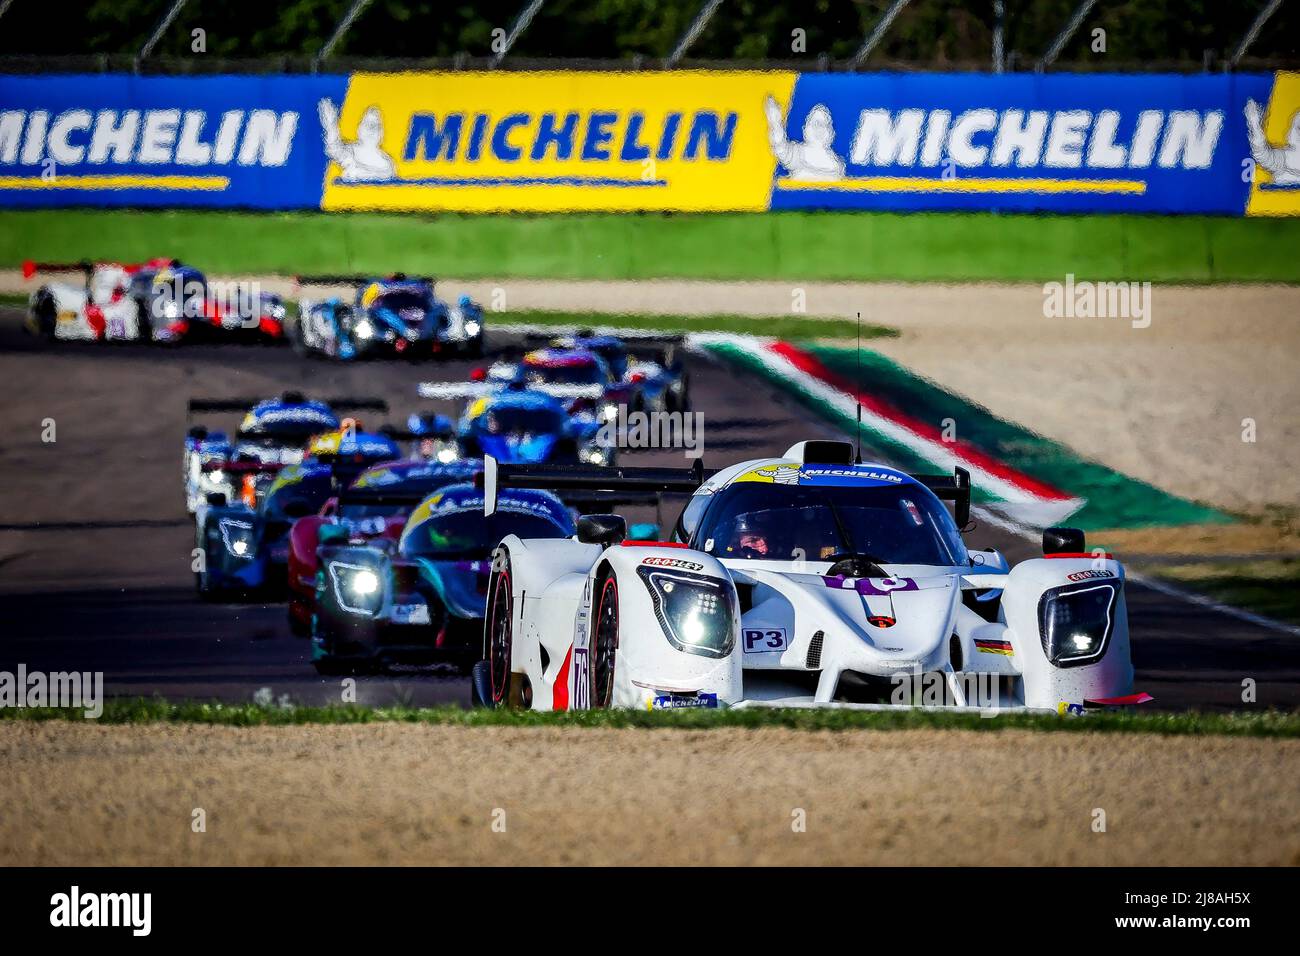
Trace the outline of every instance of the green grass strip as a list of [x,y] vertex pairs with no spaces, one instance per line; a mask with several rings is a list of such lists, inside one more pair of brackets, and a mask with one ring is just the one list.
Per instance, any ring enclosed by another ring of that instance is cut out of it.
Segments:
[[711,214],[425,215],[384,213],[264,213],[192,210],[66,210],[0,211],[0,267],[15,267],[23,260],[137,260],[160,255],[177,256],[215,274],[402,271],[469,278],[502,277],[589,279],[673,278],[731,280],[1051,281],[1071,273],[1083,279],[1194,283],[1271,281],[1300,283],[1300,219],[1193,216],[1046,216],[981,213],[911,213],[803,212]]
[[[782,728],[804,731],[901,730],[914,729],[997,731],[1019,729],[1059,732],[1107,732],[1300,738],[1300,714],[1275,711],[1205,713],[1140,710],[1101,712],[1080,717],[1015,713],[986,718],[977,714],[919,710],[863,711],[824,709],[736,709],[663,711],[607,710],[548,713],[508,710],[468,710],[450,706],[425,708],[399,706],[371,708],[356,705],[321,707],[208,703],[193,701],[172,702],[159,698],[116,698],[106,701],[103,714],[95,723],[113,725],[150,724],[194,724],[224,726],[275,726],[400,723],[480,727],[491,726],[518,727],[641,728],[695,730],[725,728]],[[80,709],[7,708],[0,711],[0,720],[28,722],[85,720]]]

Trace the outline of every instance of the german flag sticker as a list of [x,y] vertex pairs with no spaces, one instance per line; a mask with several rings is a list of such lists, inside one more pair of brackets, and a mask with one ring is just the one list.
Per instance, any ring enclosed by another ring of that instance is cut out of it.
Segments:
[[984,653],[997,654],[1012,656],[1014,655],[1014,651],[1010,642],[1001,640],[988,640],[976,639],[975,644],[977,651]]

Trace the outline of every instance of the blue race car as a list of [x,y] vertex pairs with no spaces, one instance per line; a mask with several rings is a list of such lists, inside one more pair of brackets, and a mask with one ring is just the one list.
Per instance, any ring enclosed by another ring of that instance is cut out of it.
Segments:
[[482,458],[485,454],[509,463],[579,463],[603,465],[612,463],[616,450],[613,437],[590,412],[574,414],[569,411],[566,398],[570,391],[563,388],[531,387],[520,381],[509,382],[425,383],[418,388],[421,397],[446,399],[465,398],[469,400],[455,428],[461,456],[465,458]]
[[328,500],[318,513],[306,516],[294,522],[289,535],[288,577],[290,629],[294,634],[308,635],[314,609],[320,533],[324,527],[342,527],[348,530],[350,543],[361,544],[375,538],[385,538],[395,543],[399,538],[410,513],[431,494],[443,487],[468,481],[481,471],[481,462],[458,461],[447,463],[430,460],[411,460],[385,462],[367,469],[336,497]]
[[196,424],[188,430],[183,449],[183,477],[187,511],[192,514],[214,494],[223,495],[227,502],[243,501],[254,509],[280,466],[302,463],[312,438],[341,427],[339,412],[357,410],[387,411],[387,404],[380,398],[345,397],[311,400],[299,392],[287,391],[273,399],[240,398],[226,399],[193,398],[188,402],[187,417],[197,412],[245,412],[233,439],[227,433]]
[[493,548],[510,533],[529,538],[566,538],[576,533],[572,515],[560,499],[548,492],[519,489],[501,491],[494,515],[484,515],[484,491],[470,483],[449,486],[427,498],[410,516],[396,545],[378,538],[366,544],[351,544],[346,527],[321,527],[315,611],[312,620],[312,662],[319,673],[326,674],[381,668],[391,663],[451,663],[467,671],[481,651],[483,620]]
[[220,493],[212,494],[196,511],[196,543],[199,554],[194,570],[197,591],[204,600],[222,596],[256,595],[277,598],[285,595],[290,533],[294,521],[316,512],[370,466],[402,457],[398,444],[386,436],[343,429],[314,438],[307,457],[300,464],[281,467],[255,508],[242,501],[231,503]]
[[678,335],[639,335],[627,338],[614,334],[599,334],[588,328],[569,335],[550,336],[528,334],[526,341],[545,342],[548,347],[534,353],[520,364],[519,372],[536,380],[550,368],[549,378],[564,368],[566,355],[578,357],[588,354],[597,356],[608,369],[612,380],[601,403],[602,412],[606,418],[616,417],[617,409],[610,413],[608,406],[623,404],[631,411],[653,411],[684,412],[690,410],[689,377],[679,353],[685,337]]
[[302,285],[356,285],[356,295],[349,300],[337,296],[321,300],[300,299],[298,318],[292,322],[288,337],[300,352],[344,360],[372,357],[426,358],[446,354],[477,356],[483,352],[483,311],[465,295],[454,305],[435,297],[433,278],[411,278],[399,273],[386,278],[351,276],[324,276],[298,277]]

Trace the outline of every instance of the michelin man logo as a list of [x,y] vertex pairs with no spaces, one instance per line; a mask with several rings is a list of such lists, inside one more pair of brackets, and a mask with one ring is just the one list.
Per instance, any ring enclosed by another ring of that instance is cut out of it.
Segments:
[[774,484],[795,485],[799,484],[800,472],[798,468],[785,465],[781,465],[773,468],[757,470],[757,474],[771,478]]
[[1294,189],[1300,188],[1300,110],[1292,116],[1285,146],[1275,147],[1268,142],[1263,127],[1261,106],[1254,100],[1248,100],[1245,107],[1247,131],[1252,156],[1257,166],[1269,172],[1272,177],[1272,187]]
[[383,121],[380,109],[373,105],[367,108],[358,124],[356,139],[350,142],[343,140],[339,128],[339,110],[329,99],[321,99],[317,105],[324,139],[325,152],[329,159],[338,164],[342,170],[339,182],[388,182],[396,179],[396,166],[390,155],[382,149],[383,133]]
[[817,104],[810,110],[803,124],[803,142],[788,140],[785,131],[785,120],[775,99],[769,95],[766,99],[764,106],[769,128],[769,141],[774,155],[793,180],[812,182],[827,182],[845,179],[845,163],[833,150],[834,130],[831,114],[825,105]]

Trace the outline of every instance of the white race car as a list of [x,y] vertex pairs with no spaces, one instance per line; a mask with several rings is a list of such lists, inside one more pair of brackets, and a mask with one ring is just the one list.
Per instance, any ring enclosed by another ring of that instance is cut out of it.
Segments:
[[142,317],[139,299],[129,293],[135,277],[142,269],[154,271],[159,264],[125,265],[114,263],[27,263],[23,265],[24,279],[30,279],[43,272],[77,272],[83,275],[83,282],[46,282],[30,294],[25,328],[32,334],[48,340],[131,341],[150,338],[152,334],[146,317]]
[[[488,587],[483,658],[474,668],[473,695],[476,704],[550,709],[842,705],[859,706],[934,705],[998,710],[1014,708],[1063,712],[1144,701],[1134,694],[1122,566],[1107,553],[1086,554],[1082,531],[1047,529],[1043,555],[1012,567],[995,551],[967,550],[959,529],[969,521],[970,487],[968,475],[914,477],[883,465],[856,463],[850,444],[809,440],[795,445],[780,458],[746,461],[709,475],[704,469],[594,468],[485,463],[485,506],[490,514],[499,487],[691,493],[668,542],[629,541],[619,515],[585,515],[574,538],[530,540],[509,536],[499,545]],[[954,501],[956,521],[940,499]]]

